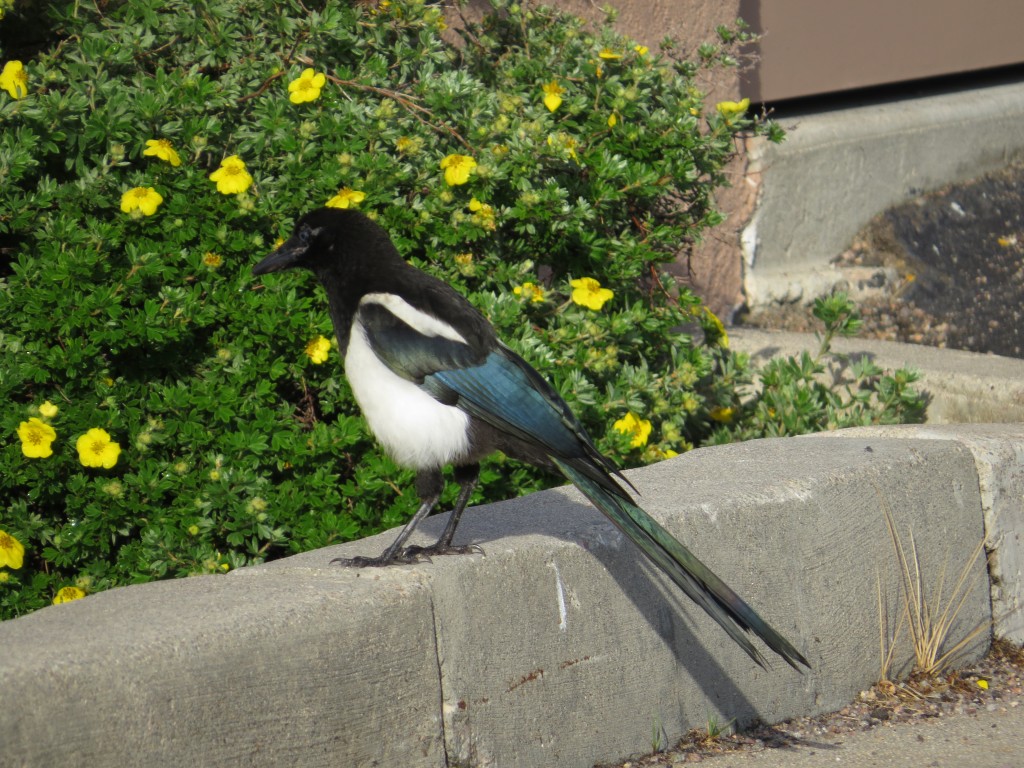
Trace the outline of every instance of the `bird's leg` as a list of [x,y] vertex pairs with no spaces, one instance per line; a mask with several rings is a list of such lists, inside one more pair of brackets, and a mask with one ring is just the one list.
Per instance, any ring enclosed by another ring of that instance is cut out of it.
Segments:
[[426,558],[417,552],[411,552],[403,546],[417,526],[431,511],[438,501],[443,487],[443,478],[440,470],[420,471],[416,478],[416,488],[421,500],[421,505],[415,514],[400,532],[392,544],[378,557],[335,558],[331,562],[347,567],[369,567],[416,563]]
[[425,547],[411,546],[406,548],[403,553],[407,557],[428,557],[436,555],[482,553],[477,545],[452,546],[452,540],[461,516],[478,482],[480,468],[478,464],[459,466],[454,467],[454,476],[461,488],[454,508],[443,532],[435,544]]

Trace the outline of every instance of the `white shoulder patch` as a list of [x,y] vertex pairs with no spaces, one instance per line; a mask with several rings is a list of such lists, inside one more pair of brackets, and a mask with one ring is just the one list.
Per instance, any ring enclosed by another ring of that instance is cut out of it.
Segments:
[[465,344],[469,342],[450,325],[441,320],[414,307],[399,296],[393,294],[380,292],[365,294],[360,301],[360,306],[371,303],[380,305],[418,332],[426,336],[441,337]]
[[[345,369],[351,388],[372,432],[398,464],[415,469],[434,469],[462,459],[469,454],[469,416],[458,408],[442,404],[416,385],[396,375],[378,358],[367,341],[365,330],[357,319],[352,326],[345,362]],[[423,313],[418,315],[434,320]]]

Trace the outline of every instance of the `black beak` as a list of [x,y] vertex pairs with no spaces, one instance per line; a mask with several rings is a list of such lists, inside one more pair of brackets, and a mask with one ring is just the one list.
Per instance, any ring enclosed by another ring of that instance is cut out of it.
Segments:
[[295,267],[308,249],[308,245],[301,242],[296,238],[291,238],[253,267],[253,274],[258,276]]

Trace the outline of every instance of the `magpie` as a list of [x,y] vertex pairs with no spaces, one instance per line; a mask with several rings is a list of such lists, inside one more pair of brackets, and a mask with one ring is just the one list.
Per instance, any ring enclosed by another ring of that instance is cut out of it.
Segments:
[[[632,487],[608,458],[601,454],[565,401],[536,370],[498,338],[492,324],[452,287],[405,262],[382,227],[354,209],[321,208],[301,217],[290,238],[253,268],[255,276],[297,267],[310,270],[323,286],[346,374],[355,398],[377,440],[398,464],[415,470],[415,488],[422,503],[413,517],[379,557],[359,557],[340,561],[343,565],[361,567],[417,562],[431,556],[478,551],[476,547],[452,545],[455,530],[477,482],[481,459],[496,452],[564,475],[677,586],[710,615],[757,664],[766,668],[765,660],[748,635],[753,632],[794,669],[809,665],[805,658],[716,575],[638,505],[622,484]],[[410,534],[437,504],[444,486],[442,470],[450,464],[460,489],[454,509],[437,543],[424,547],[405,546]]]

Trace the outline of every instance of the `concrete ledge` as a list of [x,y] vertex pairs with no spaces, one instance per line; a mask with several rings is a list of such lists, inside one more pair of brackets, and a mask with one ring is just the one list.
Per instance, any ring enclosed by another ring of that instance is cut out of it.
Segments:
[[979,482],[988,549],[995,634],[1018,644],[1024,644],[1024,424],[987,424],[965,428],[956,426],[906,425],[850,429],[803,437],[820,439],[823,435],[864,439],[876,437],[927,440],[951,440],[963,445],[974,456]]
[[[1024,360],[992,355],[906,344],[853,338],[835,340],[833,350],[852,357],[867,356],[886,370],[909,366],[922,374],[921,388],[933,396],[927,412],[928,424],[1024,422]],[[804,351],[815,352],[820,344],[813,335],[759,330],[748,328],[729,328],[731,348],[749,353],[754,361],[762,364],[773,357],[797,355]]]
[[401,574],[382,573],[376,580],[352,580],[340,588],[334,574],[267,572],[259,578],[203,577],[117,589],[15,620],[0,625],[1,668],[9,704],[0,715],[0,764],[12,766],[366,765],[365,755],[401,759],[410,754],[442,754],[437,707],[438,675],[435,650],[428,641],[434,632],[430,596],[422,584]]
[[[978,467],[987,466],[990,486],[1001,484],[1024,435],[1011,429],[1007,434],[977,433],[997,461],[989,465],[958,438],[894,439],[875,434],[761,441],[700,450],[629,474],[645,505],[809,657],[814,671],[801,676],[778,662],[770,673],[758,669],[705,616],[642,562],[621,535],[571,489],[560,489],[470,511],[458,539],[480,543],[487,556],[439,558],[434,564],[351,572],[326,565],[332,556],[379,552],[389,534],[228,574],[112,590],[0,625],[0,674],[9,706],[0,709],[1,763],[21,766],[168,765],[403,765],[588,766],[651,748],[655,732],[665,744],[709,717],[773,720],[838,708],[878,678],[879,579],[890,624],[896,624],[900,577],[881,509],[888,505],[903,536],[912,528],[926,586],[937,587],[941,573],[959,574],[982,535],[985,513]],[[974,561],[968,597],[951,634],[954,641],[991,618],[985,563]],[[911,655],[904,636],[897,645],[895,672],[908,670]],[[962,659],[978,658],[989,645],[984,634],[965,649]],[[424,541],[438,532],[444,520],[431,519]]]
[[788,139],[779,146],[760,140],[750,143],[748,176],[759,180],[759,199],[743,234],[744,290],[751,307],[774,302],[810,302],[844,279],[830,262],[849,247],[851,239],[873,216],[896,204],[947,184],[974,178],[1024,158],[1024,133],[1019,129],[1024,116],[1024,83],[1012,83],[825,112],[780,117]]

